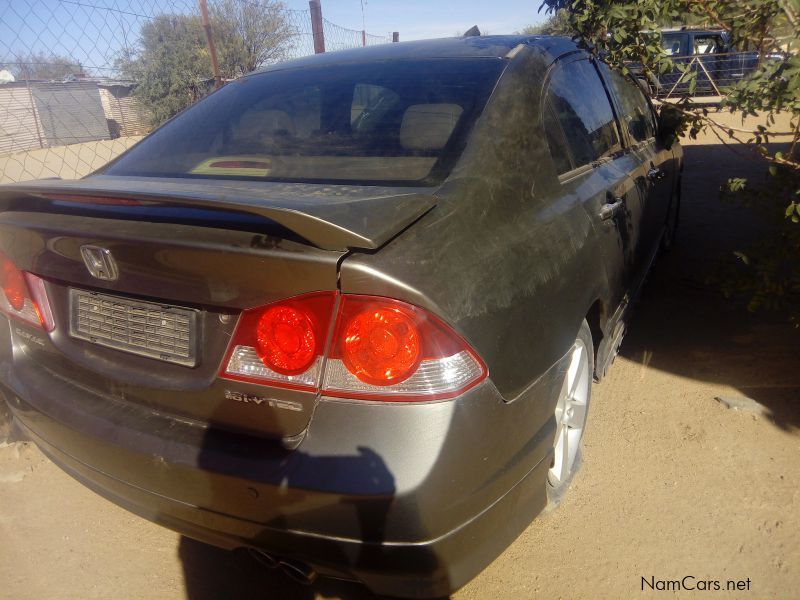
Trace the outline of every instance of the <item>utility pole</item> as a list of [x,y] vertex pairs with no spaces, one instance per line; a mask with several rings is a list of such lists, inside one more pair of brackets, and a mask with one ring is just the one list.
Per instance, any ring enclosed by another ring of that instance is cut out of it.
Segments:
[[362,47],[366,47],[366,36],[365,13],[365,1],[361,0],[362,23]]
[[202,23],[205,33],[212,64],[212,68],[215,82],[215,86],[218,90],[222,85],[222,81],[220,73],[216,50],[211,29],[208,13],[207,4],[206,0],[198,0],[202,19]]
[[325,46],[324,33],[320,0],[309,0],[312,30],[314,46],[314,52],[317,54],[325,52]]

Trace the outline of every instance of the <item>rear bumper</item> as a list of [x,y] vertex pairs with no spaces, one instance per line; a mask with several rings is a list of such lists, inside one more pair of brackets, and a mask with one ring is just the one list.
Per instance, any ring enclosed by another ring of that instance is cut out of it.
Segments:
[[554,432],[552,410],[563,366],[557,364],[520,399],[505,404],[489,382],[452,401],[414,406],[320,400],[306,438],[295,451],[276,448],[275,443],[207,429],[123,401],[102,397],[64,382],[48,381],[48,371],[28,365],[17,353],[12,371],[0,364],[8,404],[29,435],[55,463],[84,484],[124,508],[188,536],[225,548],[254,547],[280,557],[305,562],[323,574],[359,580],[376,593],[404,597],[444,596],[465,584],[510,544],[547,503],[545,483]]

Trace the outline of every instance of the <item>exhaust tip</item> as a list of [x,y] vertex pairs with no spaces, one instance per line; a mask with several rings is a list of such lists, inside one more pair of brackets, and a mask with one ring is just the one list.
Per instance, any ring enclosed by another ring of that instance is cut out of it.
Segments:
[[297,561],[285,560],[281,560],[278,565],[286,575],[298,582],[305,585],[311,585],[317,578],[318,574],[313,568],[306,564]]
[[271,569],[277,568],[280,564],[278,560],[269,554],[261,550],[253,548],[247,548],[250,554],[258,563]]

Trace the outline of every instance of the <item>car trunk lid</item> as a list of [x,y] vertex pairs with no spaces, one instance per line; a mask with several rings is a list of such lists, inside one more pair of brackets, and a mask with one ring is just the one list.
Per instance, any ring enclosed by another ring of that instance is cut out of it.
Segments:
[[[154,182],[110,177],[73,182],[47,181],[0,187],[0,249],[20,268],[44,279],[57,327],[47,338],[42,331],[32,337],[24,324],[12,322],[12,333],[23,352],[14,356],[55,382],[114,400],[115,407],[132,402],[201,423],[285,439],[303,434],[317,401],[315,392],[275,388],[217,377],[241,311],[310,292],[337,290],[338,264],[349,248],[377,248],[432,206],[433,196],[385,188],[380,190],[318,186],[261,185],[262,202],[258,202],[256,185],[213,181],[167,182],[160,189]],[[129,340],[139,315],[156,319],[147,331],[159,342],[181,337],[179,346],[142,352],[118,341]],[[107,250],[114,259],[117,279],[96,278],[87,266],[84,248]],[[76,324],[88,314],[108,327],[107,335],[76,330]],[[185,344],[193,344],[193,352],[183,353]],[[29,368],[18,373],[38,372]]]

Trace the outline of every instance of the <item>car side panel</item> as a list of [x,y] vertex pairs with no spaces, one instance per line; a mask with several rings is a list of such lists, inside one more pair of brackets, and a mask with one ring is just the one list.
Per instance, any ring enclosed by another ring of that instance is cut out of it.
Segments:
[[[490,377],[506,400],[513,400],[560,358],[573,342],[581,322],[596,298],[608,303],[607,276],[595,230],[578,194],[565,193],[557,178],[540,119],[541,86],[551,61],[536,48],[528,48],[510,65],[473,132],[467,148],[449,181],[438,192],[439,202],[431,212],[377,253],[353,253],[342,262],[340,282],[342,292],[390,295],[430,309],[452,325],[472,344],[489,366]],[[604,193],[605,181],[600,173],[591,181],[596,193]]]

